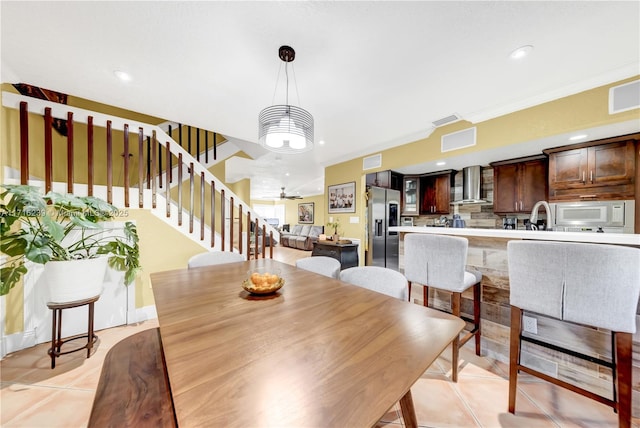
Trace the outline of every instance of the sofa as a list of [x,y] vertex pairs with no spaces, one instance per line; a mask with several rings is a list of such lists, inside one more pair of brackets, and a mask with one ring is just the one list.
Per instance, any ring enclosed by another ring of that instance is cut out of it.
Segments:
[[324,233],[324,226],[306,225],[300,225],[300,224],[293,227],[290,232],[281,232],[280,237],[280,244],[283,246],[309,251],[313,250],[313,243],[318,241],[318,238],[320,234]]

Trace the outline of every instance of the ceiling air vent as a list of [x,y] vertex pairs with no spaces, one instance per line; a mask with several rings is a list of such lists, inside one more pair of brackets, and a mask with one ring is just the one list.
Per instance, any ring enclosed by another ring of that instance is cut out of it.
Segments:
[[472,127],[464,130],[444,135],[441,138],[441,152],[446,152],[459,149],[476,145],[476,127]]
[[452,114],[452,115],[442,118],[432,122],[432,123],[435,127],[439,127],[448,124],[459,121],[461,118],[456,114]]
[[374,155],[364,158],[363,159],[363,170],[373,169],[374,168],[378,168],[382,166],[381,155],[381,153]]
[[632,82],[610,88],[609,93],[609,114],[614,114],[638,108],[640,108],[640,80]]

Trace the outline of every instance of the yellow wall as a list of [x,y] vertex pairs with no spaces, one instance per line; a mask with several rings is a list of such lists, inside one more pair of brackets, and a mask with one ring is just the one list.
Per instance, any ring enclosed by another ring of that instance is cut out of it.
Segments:
[[314,203],[314,225],[326,225],[325,216],[326,207],[325,196],[323,195],[318,195],[316,196],[292,200],[283,200],[282,203],[285,207],[285,223],[290,224],[291,226],[299,224],[298,215],[298,204],[303,203]]
[[[341,235],[365,240],[364,177],[367,173],[398,168],[441,159],[440,144],[442,135],[475,126],[477,127],[477,142],[475,146],[462,149],[447,153],[448,157],[462,155],[516,144],[579,130],[637,119],[640,117],[638,109],[612,115],[608,114],[608,95],[610,87],[631,81],[637,80],[639,76],[631,78],[536,106],[475,124],[463,121],[436,129],[428,138],[383,151],[370,153],[364,156],[334,165],[325,168],[325,186],[355,181],[359,197],[355,214],[342,214],[333,216],[339,218],[344,231]],[[362,159],[375,153],[382,153],[382,166],[377,169],[362,171]],[[349,224],[349,216],[360,216],[360,224]],[[557,144],[550,145],[550,147],[565,145],[567,141],[558,140]],[[363,244],[360,248],[360,260],[363,264]]]
[[203,247],[184,236],[178,231],[168,226],[148,210],[144,209],[130,209],[129,216],[125,220],[135,221],[140,239],[140,252],[143,271],[136,281],[136,309],[154,304],[153,293],[150,285],[149,274],[156,272],[185,268],[190,257],[196,254],[206,251]]

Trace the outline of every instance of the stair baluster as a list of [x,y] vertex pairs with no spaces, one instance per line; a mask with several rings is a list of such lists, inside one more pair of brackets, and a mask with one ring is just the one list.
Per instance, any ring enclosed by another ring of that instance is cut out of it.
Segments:
[[74,131],[73,120],[73,113],[68,111],[67,116],[67,193],[73,193],[74,187],[74,136],[73,129]]
[[182,214],[183,210],[182,195],[183,171],[183,157],[182,153],[179,153],[178,160],[178,218],[178,225],[182,227]]
[[52,147],[52,124],[53,124],[51,112],[51,108],[47,107],[45,110],[45,120],[44,122],[45,130],[45,193],[52,191],[53,175]]
[[194,164],[195,163],[191,162],[188,172],[189,172],[189,190],[190,196],[189,194],[190,199],[189,210],[189,233],[193,233],[194,219]]
[[[89,116],[87,126],[87,172],[88,194],[89,196],[93,196],[94,176],[94,137],[93,116]],[[141,131],[142,134],[142,128]]]
[[221,243],[221,250],[225,252],[225,241],[226,241],[225,237],[226,227],[225,202],[225,190],[221,188],[220,195],[220,210],[221,216],[220,220],[221,226],[220,225]]
[[139,208],[143,208],[143,202],[144,188],[142,184],[144,181],[144,173],[143,164],[142,160],[144,156],[144,141],[143,128],[139,126],[138,137],[138,200],[138,204]]
[[125,123],[124,128],[123,140],[124,150],[123,156],[124,186],[124,204],[126,208],[130,207],[129,194],[130,183],[129,172],[130,153],[129,152],[129,125]]
[[20,176],[21,184],[25,185],[28,183],[29,171],[29,144],[28,121],[28,111],[26,102],[22,101],[20,104],[20,145],[21,167]]
[[205,188],[206,184],[204,171],[200,176],[200,240],[204,240],[205,230]]

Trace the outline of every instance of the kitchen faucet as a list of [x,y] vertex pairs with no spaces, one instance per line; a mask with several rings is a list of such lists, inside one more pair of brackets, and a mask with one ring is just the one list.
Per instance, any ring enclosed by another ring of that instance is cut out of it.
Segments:
[[549,204],[543,200],[535,203],[530,216],[530,223],[533,230],[537,230],[538,211],[540,206],[543,206],[545,210],[547,218],[547,230],[551,230],[554,224],[553,215],[552,211]]

